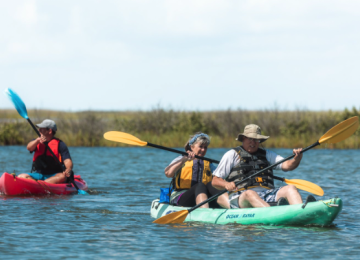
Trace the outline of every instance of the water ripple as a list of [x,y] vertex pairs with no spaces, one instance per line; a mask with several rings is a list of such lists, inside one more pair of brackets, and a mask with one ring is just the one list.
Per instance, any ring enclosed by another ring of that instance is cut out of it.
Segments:
[[[224,226],[199,223],[186,223],[174,225],[161,225],[153,224],[149,213],[151,200],[159,197],[159,187],[168,187],[170,179],[165,178],[163,171],[165,167],[176,155],[165,151],[145,148],[70,148],[74,161],[76,174],[80,174],[88,183],[91,196],[34,196],[12,197],[0,196],[1,236],[0,243],[1,259],[166,259],[217,259],[221,258],[272,259],[357,259],[360,252],[360,210],[354,194],[358,189],[360,163],[358,150],[313,150],[306,153],[300,167],[292,172],[278,172],[277,175],[292,179],[304,179],[320,185],[326,193],[321,199],[337,196],[343,198],[344,208],[332,227],[295,227],[247,225],[230,224]],[[32,158],[23,146],[0,147],[0,163],[3,171],[20,173],[29,171]],[[210,149],[207,156],[219,160],[227,149]],[[277,149],[277,153],[287,156],[291,155],[291,149]],[[306,196],[307,192],[301,192],[302,196]],[[285,185],[278,181],[276,185]]]

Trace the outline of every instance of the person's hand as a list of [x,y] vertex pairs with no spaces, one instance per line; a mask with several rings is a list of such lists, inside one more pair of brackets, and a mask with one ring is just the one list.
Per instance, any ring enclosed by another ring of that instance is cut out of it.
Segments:
[[71,175],[71,173],[72,169],[68,168],[64,170],[63,173],[66,177],[70,177]]
[[48,141],[47,140],[45,136],[43,135],[42,135],[38,138],[36,138],[40,140],[40,143],[44,143]]
[[301,153],[302,149],[303,148],[296,148],[298,149],[293,149],[293,154],[295,155],[294,159],[296,162],[300,162],[302,158],[303,154]]
[[190,161],[195,159],[195,153],[192,151],[188,150],[187,153],[188,153],[187,160]]
[[234,191],[236,188],[236,186],[234,182],[227,182],[225,186],[225,189],[229,191]]
[[37,144],[42,143],[42,144],[47,141],[45,136],[42,135],[35,140]]

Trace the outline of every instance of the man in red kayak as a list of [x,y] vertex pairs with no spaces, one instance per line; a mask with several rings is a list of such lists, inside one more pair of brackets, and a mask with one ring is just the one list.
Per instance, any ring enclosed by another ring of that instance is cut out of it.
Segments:
[[[260,143],[265,141],[270,137],[262,135],[260,127],[253,124],[245,126],[244,133],[239,134],[237,140],[242,142],[242,146],[239,146],[225,153],[213,175],[212,185],[218,189],[230,191],[229,198],[231,208],[265,207],[269,207],[271,203],[277,202],[278,205],[298,204],[302,203],[302,199],[297,189],[294,185],[288,185],[283,187],[275,188],[274,183],[272,169],[253,177],[236,187],[235,182],[243,179],[285,158],[278,155],[274,152],[267,149],[259,148]],[[276,170],[290,171],[296,169],[300,163],[302,156],[301,152],[303,148],[293,149],[294,158],[276,166]],[[316,200],[310,195],[307,200],[308,202]]]
[[57,126],[53,120],[46,119],[41,123],[36,125],[39,129],[40,137],[28,143],[27,148],[32,154],[34,151],[32,170],[30,174],[20,174],[18,178],[25,178],[37,180],[43,180],[46,182],[54,184],[65,183],[68,177],[70,177],[73,165],[69,151],[65,143],[54,137],[57,130]]

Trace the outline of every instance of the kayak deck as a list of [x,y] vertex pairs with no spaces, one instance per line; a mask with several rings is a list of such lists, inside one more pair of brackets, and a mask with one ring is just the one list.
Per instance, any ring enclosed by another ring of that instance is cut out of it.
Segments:
[[[339,198],[334,198],[322,201],[310,202],[303,209],[303,204],[258,208],[226,209],[213,209],[199,208],[189,213],[184,222],[190,222],[194,221],[199,222],[217,224],[223,224],[236,223],[244,225],[260,224],[269,225],[284,225],[301,226],[310,225],[327,226],[331,225],[342,209],[342,200]],[[170,204],[160,203],[158,198],[151,203],[151,216],[154,218],[159,218],[173,212],[190,209],[190,208],[168,205]]]
[[[19,178],[6,172],[0,177],[0,193],[6,195],[13,195],[11,196],[20,195],[48,195],[52,194],[61,195],[68,195],[77,193],[77,189],[71,183],[55,184],[51,184],[44,181],[37,181],[23,178]],[[77,185],[80,190],[87,190],[88,188],[87,183],[82,179],[80,175],[75,175],[74,178]]]

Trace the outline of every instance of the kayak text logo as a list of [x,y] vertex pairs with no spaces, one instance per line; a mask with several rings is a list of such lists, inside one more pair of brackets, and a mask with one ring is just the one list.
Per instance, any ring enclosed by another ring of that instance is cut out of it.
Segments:
[[255,215],[256,214],[243,214],[243,218],[248,217],[249,217],[253,218]]
[[227,215],[226,218],[227,219],[239,218],[242,217],[238,214],[234,215],[236,214],[229,214],[231,215]]
[[242,218],[240,217],[245,218],[252,218],[256,215],[254,214],[242,214],[244,215],[236,214],[230,214],[226,216],[226,219],[229,219]]

